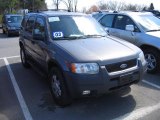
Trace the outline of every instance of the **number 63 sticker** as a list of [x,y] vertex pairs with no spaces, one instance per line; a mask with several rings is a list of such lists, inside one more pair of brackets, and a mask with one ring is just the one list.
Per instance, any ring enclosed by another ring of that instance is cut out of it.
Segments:
[[63,37],[63,32],[54,32],[53,35],[54,38],[59,38]]

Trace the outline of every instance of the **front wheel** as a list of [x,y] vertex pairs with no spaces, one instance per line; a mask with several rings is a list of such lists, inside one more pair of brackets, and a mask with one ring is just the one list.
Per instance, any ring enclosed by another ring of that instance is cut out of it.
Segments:
[[10,37],[11,35],[9,31],[7,29],[6,33],[7,37]]
[[56,103],[61,106],[65,106],[71,104],[72,99],[71,98],[67,89],[67,87],[64,81],[64,78],[60,69],[56,67],[53,67],[50,72],[49,79],[51,88],[51,92]]
[[25,51],[23,47],[21,47],[20,50],[20,55],[22,64],[25,68],[29,68],[30,66],[28,63],[27,57],[26,56]]
[[3,29],[2,28],[2,33],[5,34],[5,30]]
[[160,57],[158,51],[154,49],[145,49],[144,52],[145,58],[147,62],[148,66],[147,64],[147,72],[150,73],[155,73],[159,70],[160,66],[160,62],[158,61],[160,61]]

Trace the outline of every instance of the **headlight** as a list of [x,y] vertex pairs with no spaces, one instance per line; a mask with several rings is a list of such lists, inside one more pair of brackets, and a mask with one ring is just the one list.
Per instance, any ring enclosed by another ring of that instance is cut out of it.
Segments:
[[99,67],[97,63],[72,63],[71,66],[71,70],[73,73],[84,74],[95,74],[99,72]]
[[10,26],[7,27],[10,31],[11,27]]
[[139,55],[139,57],[142,63],[145,62],[145,58],[143,53],[142,51]]

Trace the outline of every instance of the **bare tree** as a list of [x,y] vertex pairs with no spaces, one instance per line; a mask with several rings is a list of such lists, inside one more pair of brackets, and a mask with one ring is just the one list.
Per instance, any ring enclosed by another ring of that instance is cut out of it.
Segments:
[[103,2],[105,1],[100,1],[98,6],[100,9],[101,10],[106,10],[121,11],[129,11],[127,10],[134,11],[139,11],[143,9],[143,8],[147,6],[142,5],[132,4],[127,4],[123,2],[120,2],[112,0],[113,1],[109,0],[111,1]]
[[62,0],[63,3],[67,6],[68,10],[73,11],[75,11],[76,13],[77,9],[78,0]]
[[55,5],[57,10],[59,9],[60,2],[63,0],[53,0],[53,4]]
[[77,12],[77,10],[78,0],[74,0],[74,11]]

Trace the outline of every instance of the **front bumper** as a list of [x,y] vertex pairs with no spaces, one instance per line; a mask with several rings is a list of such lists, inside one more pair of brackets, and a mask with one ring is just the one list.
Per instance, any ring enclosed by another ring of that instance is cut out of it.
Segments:
[[74,74],[70,72],[64,72],[64,74],[67,86],[70,94],[71,94],[72,98],[75,98],[85,96],[87,96],[82,93],[89,90],[91,92],[87,95],[89,96],[103,94],[114,91],[126,86],[129,86],[142,80],[144,72],[145,72],[146,68],[146,63],[142,63],[139,61],[138,60],[138,64],[135,68],[121,71],[121,72],[108,73],[104,65],[100,67],[100,71],[98,74],[90,75]]
[[8,32],[11,34],[19,34],[20,30],[21,29],[8,29]]

